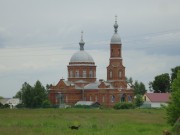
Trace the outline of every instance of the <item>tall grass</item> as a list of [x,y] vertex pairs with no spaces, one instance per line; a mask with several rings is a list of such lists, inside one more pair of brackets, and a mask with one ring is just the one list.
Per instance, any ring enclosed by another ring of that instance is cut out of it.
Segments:
[[[162,130],[171,128],[166,124],[165,111],[160,109],[143,109],[121,110],[117,110],[105,109],[101,110],[97,109],[75,109],[72,108],[68,109],[22,109],[8,110],[0,109],[0,134],[5,135],[120,135],[118,134],[125,135],[162,135]],[[68,127],[73,125],[82,125],[78,130],[72,130]]]

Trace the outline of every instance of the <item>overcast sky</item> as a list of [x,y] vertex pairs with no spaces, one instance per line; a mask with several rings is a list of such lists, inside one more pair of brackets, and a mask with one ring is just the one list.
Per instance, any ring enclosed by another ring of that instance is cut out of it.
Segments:
[[117,19],[119,26],[118,32],[121,38],[122,44],[122,49],[123,63],[126,68],[126,76],[145,83],[148,90],[148,82],[153,80],[155,76],[164,73],[170,73],[171,68],[180,65],[180,0],[125,0],[91,0],[87,1],[83,0],[28,0],[0,0],[0,96],[7,97],[13,97],[21,88],[23,83],[27,82],[33,85],[39,79],[44,85],[49,84],[55,84],[62,78],[67,79],[67,66],[72,55],[79,50],[79,43],[82,29],[84,32],[85,50],[90,54],[91,54],[97,66],[97,78],[106,80],[106,68],[109,63],[109,48],[110,40],[114,32],[114,16],[117,15]]

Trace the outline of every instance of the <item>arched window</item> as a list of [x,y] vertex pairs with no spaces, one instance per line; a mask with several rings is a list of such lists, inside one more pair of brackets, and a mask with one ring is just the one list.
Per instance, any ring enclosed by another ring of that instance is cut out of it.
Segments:
[[103,95],[102,100],[103,104],[105,101],[105,96]]
[[75,77],[79,77],[79,71],[77,69],[76,72]]
[[122,73],[119,69],[118,76],[120,79],[122,77]]
[[73,72],[74,71],[70,70],[70,77],[73,77]]
[[68,96],[66,94],[66,103],[68,103]]
[[89,99],[91,100],[89,101],[92,101],[92,97],[91,94]]
[[90,79],[91,78],[93,77],[93,72],[94,71],[90,70],[89,75]]
[[120,56],[120,49],[118,49],[118,56]]
[[83,70],[83,76],[85,79],[86,75],[86,70]]
[[110,69],[109,75],[111,79],[112,77],[112,71]]
[[132,102],[132,98],[129,94],[128,97],[128,102]]
[[120,94],[120,102],[125,102],[126,96],[125,94]]
[[113,49],[111,49],[111,58],[113,55]]
[[111,97],[111,102],[115,102],[115,96],[113,94]]

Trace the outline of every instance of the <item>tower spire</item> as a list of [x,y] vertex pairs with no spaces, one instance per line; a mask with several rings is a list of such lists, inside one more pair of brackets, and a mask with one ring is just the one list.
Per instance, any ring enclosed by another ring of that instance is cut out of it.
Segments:
[[84,50],[84,46],[85,42],[83,40],[83,31],[81,31],[81,39],[79,43],[80,47],[80,50]]
[[117,15],[115,15],[115,19],[114,30],[116,34],[118,30],[117,18]]

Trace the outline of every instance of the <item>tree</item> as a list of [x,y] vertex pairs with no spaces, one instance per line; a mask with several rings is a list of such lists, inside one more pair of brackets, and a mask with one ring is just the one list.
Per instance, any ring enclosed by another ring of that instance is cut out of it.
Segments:
[[48,100],[48,95],[47,91],[41,83],[40,81],[36,81],[35,85],[33,86],[35,87],[30,86],[29,84],[25,82],[22,86],[21,90],[16,93],[15,97],[20,98],[25,107],[31,108],[35,108],[40,107],[44,104],[44,101]]
[[135,100],[134,103],[135,101],[135,106],[140,107],[143,103],[144,102],[143,99],[142,95],[138,94],[135,96]]
[[166,73],[156,76],[155,77],[153,83],[152,81],[152,86],[155,93],[161,93],[170,92],[170,78],[168,73]]
[[3,108],[3,105],[0,101],[0,108]]
[[171,73],[172,71],[171,76],[171,82],[173,82],[173,80],[177,77],[177,73],[179,69],[180,71],[180,66],[176,66],[176,67],[171,69]]
[[12,98],[17,98],[22,99],[22,91],[18,91],[14,97]]
[[133,83],[133,80],[131,76],[130,78],[126,78],[127,82],[131,84],[132,87]]
[[134,82],[131,76],[130,78],[128,78],[126,79],[129,84],[130,82],[130,84],[134,89],[135,95],[140,94],[140,95],[144,95],[146,92],[147,91],[145,86],[144,83],[140,82],[138,82],[137,80]]
[[46,87],[47,92],[49,89],[50,88],[52,87],[52,84],[47,84]]
[[135,81],[134,86],[133,84],[134,88],[135,95],[140,94],[140,95],[144,95],[146,93],[146,89],[144,84],[141,82]]
[[177,78],[173,80],[172,85],[172,89],[171,96],[169,104],[167,108],[167,119],[169,124],[173,125],[180,116],[180,70],[178,70],[177,74]]
[[35,85],[33,89],[33,101],[34,99],[33,103],[33,107],[40,107],[42,105],[43,101],[47,99],[47,92],[45,88],[44,89],[44,85],[43,87],[40,81],[36,81]]
[[25,107],[32,108],[33,106],[33,101],[34,103],[33,98],[33,89],[29,84],[25,82],[22,86],[22,88],[20,92],[22,94],[18,94],[22,96],[21,97],[22,103],[23,103]]
[[150,81],[148,84],[149,84],[149,90],[152,92],[153,91],[152,86],[153,82]]

